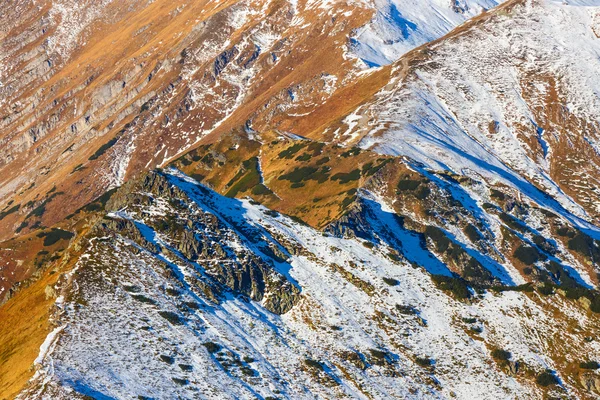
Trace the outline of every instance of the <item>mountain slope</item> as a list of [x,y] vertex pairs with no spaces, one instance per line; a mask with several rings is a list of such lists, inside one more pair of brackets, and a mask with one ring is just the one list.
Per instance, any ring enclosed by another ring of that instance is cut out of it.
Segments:
[[[161,165],[203,140],[211,132],[213,136],[247,124],[262,130],[268,127],[284,130],[300,129],[307,133],[330,122],[331,118],[356,106],[385,84],[386,74],[363,74],[364,65],[352,50],[353,36],[375,16],[389,13],[387,3],[365,1],[259,1],[229,1],[216,4],[206,1],[189,1],[178,5],[168,1],[136,2],[107,2],[47,1],[6,7],[3,30],[7,33],[2,41],[3,65],[0,71],[0,140],[4,150],[1,155],[2,189],[0,196],[3,211],[10,211],[0,222],[7,233],[2,238],[42,225],[52,225],[101,194],[106,187],[118,186],[138,171]],[[407,42],[393,52],[396,57],[416,46],[442,35],[468,16],[474,15],[479,8],[457,3],[454,10],[443,6],[447,21],[442,28],[424,26],[426,37]],[[414,11],[413,4],[394,5],[397,12]],[[420,10],[438,9],[441,5],[434,1],[422,4]],[[49,199],[52,188],[57,187],[55,196]],[[376,16],[369,26],[378,25]]]
[[358,30],[352,41],[351,48],[355,54],[369,66],[375,66],[386,65],[394,62],[404,54],[416,47],[444,36],[450,31],[468,20],[502,3],[502,1],[490,0],[432,1],[428,2],[387,0],[378,0],[374,2],[377,8],[375,16],[371,22]]
[[[38,361],[40,368],[23,398],[72,398],[76,394],[98,397],[120,398],[132,394],[150,398],[176,395],[186,397],[215,395],[224,398],[284,397],[423,398],[464,398],[533,397],[540,393],[524,374],[555,367],[556,350],[580,357],[589,350],[572,346],[597,327],[589,322],[580,331],[564,330],[572,321],[585,318],[580,308],[557,299],[551,300],[521,292],[485,293],[464,304],[436,289],[426,271],[386,255],[394,248],[361,239],[344,239],[319,233],[263,207],[217,196],[176,170],[152,174],[114,194],[107,206],[123,210],[108,214],[88,236],[85,250],[57,301],[56,328],[48,338]],[[389,223],[393,211],[365,191],[361,200],[378,208],[368,211],[370,227]],[[254,285],[273,281],[265,275],[245,274],[255,266],[254,255],[286,285],[272,293]],[[490,354],[494,346],[503,346],[519,364],[496,364]],[[563,393],[577,396],[576,383],[565,375]],[[290,300],[290,306],[273,312],[274,297]],[[573,335],[558,348],[546,347],[557,336]],[[552,317],[553,307],[560,307],[565,317]],[[302,297],[295,297],[296,287],[301,289]],[[216,248],[208,243],[215,240],[221,245]],[[517,367],[522,373],[511,377]],[[181,235],[189,229],[194,235]]]
[[598,225],[598,48],[600,4],[593,0],[414,2],[382,1],[134,1],[76,2],[56,1],[6,3],[1,9],[0,124],[0,274],[0,398],[170,398],[174,392],[180,398],[596,398],[600,393],[598,330],[600,310],[600,229]]
[[389,86],[346,118],[353,121],[374,121],[367,124],[352,123],[351,136],[338,132],[346,143],[355,143],[362,136],[361,146],[372,147],[383,153],[406,155],[435,169],[449,169],[457,173],[478,175],[514,186],[540,203],[544,201],[529,183],[549,194],[571,212],[597,224],[597,205],[598,129],[599,112],[598,105],[598,11],[596,7],[547,1],[537,2],[513,2],[506,10],[418,54],[395,65],[396,74]]

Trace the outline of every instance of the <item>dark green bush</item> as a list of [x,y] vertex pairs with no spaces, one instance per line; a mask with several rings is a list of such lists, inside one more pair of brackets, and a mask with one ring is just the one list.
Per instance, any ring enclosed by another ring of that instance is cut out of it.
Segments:
[[148,101],[144,103],[143,103],[141,107],[140,108],[140,113],[144,113],[142,112],[147,111],[150,109],[151,103],[152,102]]
[[7,216],[18,211],[20,208],[20,204],[18,204],[12,207],[7,210],[0,212],[0,220],[4,219]]
[[82,208],[82,210],[89,212],[98,211],[102,210],[115,192],[119,189],[118,188],[114,188],[107,191],[97,198],[92,202]]
[[552,295],[554,293],[554,289],[552,285],[548,285],[546,284],[538,287],[538,292],[543,295],[546,296]]
[[46,206],[48,202],[48,200],[45,200],[37,207],[32,210],[26,217],[27,218],[36,217],[40,217],[44,214],[46,210]]
[[341,157],[346,158],[350,156],[354,156],[360,154],[361,150],[361,149],[357,147],[354,147],[349,150],[341,154]]
[[391,260],[397,262],[401,261],[401,260],[400,256],[395,253],[391,252],[390,251],[387,255]]
[[[15,233],[19,233],[29,225],[29,223],[28,221],[24,221],[19,225],[15,231]],[[67,217],[66,219],[68,219]]]
[[383,280],[384,282],[390,286],[395,286],[399,285],[400,282],[398,280],[391,278],[384,277]]
[[257,184],[252,190],[252,194],[257,195],[265,195],[272,194],[272,191],[267,187],[263,184]]
[[503,200],[506,198],[505,194],[495,189],[491,189],[491,194],[489,195],[493,198],[495,198],[502,201]]
[[586,235],[581,232],[577,232],[573,238],[568,241],[568,249],[584,254],[588,254],[590,248],[592,244],[592,239]]
[[148,304],[152,304],[152,305],[156,304],[156,301],[145,296],[140,294],[135,294],[137,295],[132,295],[132,298],[142,303]]
[[590,310],[595,313],[600,313],[600,295],[596,294],[596,296],[591,299],[591,301]]
[[52,230],[48,232],[43,232],[37,236],[40,237],[44,237],[43,246],[49,246],[53,245],[61,240],[69,240],[75,236],[73,233],[60,229],[56,228],[52,228]]
[[479,326],[473,326],[469,329],[473,332],[477,334],[479,334],[483,332],[483,328]]
[[509,360],[512,356],[512,354],[508,351],[501,349],[494,349],[491,353],[492,357],[497,360],[505,361]]
[[164,362],[171,365],[174,364],[175,361],[174,358],[166,355],[160,355],[159,358]]
[[218,344],[208,341],[210,342],[207,342],[203,343],[203,345],[207,350],[209,353],[213,354],[219,351],[222,347]]
[[328,162],[329,162],[330,158],[326,156],[321,158],[316,161],[316,165],[319,166]]
[[504,212],[502,212],[499,216],[502,222],[504,222],[508,227],[512,229],[520,232],[524,232],[526,231],[526,227],[518,220],[512,216]]
[[258,157],[253,157],[244,161],[242,165],[243,167],[228,184],[230,187],[225,196],[230,197],[235,197],[238,193],[243,192],[260,184],[260,175],[258,171],[259,165]]
[[559,382],[558,378],[550,371],[546,371],[538,375],[536,379],[536,383],[541,386],[545,387],[558,384]]
[[375,165],[374,166],[373,162],[370,162],[366,164],[362,167],[362,175],[365,176],[371,176],[373,175],[381,169],[387,164],[393,160],[391,159],[378,159],[378,161],[382,161]]
[[241,370],[243,375],[252,377],[257,375],[256,371],[253,370],[253,369],[246,366],[243,366],[239,369]]
[[[471,280],[485,281],[489,281],[493,279],[493,276],[490,271],[489,271],[481,265],[481,263],[474,258],[469,255],[469,260],[464,267],[462,274],[464,278]],[[463,250],[459,247],[456,247],[458,251]]]
[[565,237],[571,237],[571,238],[575,236],[575,231],[573,231],[570,227],[566,226],[562,226],[562,227],[556,229],[556,233],[560,236]]
[[106,143],[99,148],[93,155],[88,158],[89,161],[95,160],[102,156],[105,152],[117,143],[118,139],[118,137],[116,137],[111,139]]
[[179,161],[180,161],[182,165],[187,166],[191,165],[192,163],[193,162],[186,157],[182,157]]
[[421,181],[419,180],[404,179],[399,181],[397,187],[398,191],[413,191],[417,189],[421,183]]
[[325,143],[321,142],[313,142],[308,145],[308,150],[310,153],[311,151],[313,156],[316,156],[321,154],[323,149],[325,145]]
[[574,286],[570,287],[561,287],[565,292],[566,297],[574,300],[578,299],[582,297],[586,297],[590,299],[591,300],[594,296],[594,292],[586,288],[579,286]]
[[318,361],[308,358],[307,357],[304,361],[305,365],[309,366],[309,367],[323,371],[324,371],[324,367],[322,363]]
[[332,176],[331,179],[335,181],[339,181],[340,184],[345,184],[351,181],[355,181],[359,179],[360,179],[361,174],[359,169],[356,169],[348,173],[338,173]]
[[475,226],[471,224],[468,224],[463,230],[465,234],[470,241],[474,243],[480,240],[481,236],[479,232]]
[[376,349],[369,349],[369,352],[371,356],[370,359],[371,362],[376,365],[383,366],[391,362],[391,358],[388,352]]
[[303,154],[297,157],[296,158],[295,160],[303,162],[310,160],[312,157],[312,155],[311,154],[307,152],[308,153],[303,153]]
[[178,364],[179,368],[183,371],[184,371],[188,372],[193,370],[193,366],[192,365],[184,364]]
[[282,175],[277,179],[281,180],[287,180],[294,183],[303,181],[307,179],[316,172],[317,172],[317,168],[308,166],[306,167],[297,167],[292,171],[286,174]]
[[172,380],[176,383],[182,386],[189,384],[189,381],[186,379],[182,379],[173,377]]
[[200,305],[198,303],[190,301],[186,302],[184,302],[185,306],[193,310],[197,310],[200,309]]
[[420,200],[424,200],[431,192],[431,190],[429,187],[425,186],[421,186],[416,190],[414,194],[416,198]]
[[547,257],[539,252],[536,248],[527,245],[521,244],[515,251],[513,254],[514,257],[518,259],[522,262],[527,265],[532,265],[541,260],[545,260]]
[[198,182],[203,182],[206,177],[207,176],[197,173],[193,173],[189,175]]
[[533,240],[534,244],[544,251],[549,252],[547,253],[553,254],[557,251],[556,250],[553,245],[540,235],[535,234],[534,236],[533,234]]
[[491,287],[491,289],[497,292],[510,292],[508,291],[517,292],[533,292],[533,287],[531,283],[526,283],[524,284],[515,286],[509,285],[499,285]]
[[569,275],[560,264],[553,260],[551,260],[546,267],[552,274],[554,278],[560,282],[562,287],[575,287],[580,286],[578,282]]
[[465,280],[461,278],[455,277],[451,277],[443,275],[432,275],[432,279],[438,288],[452,292],[456,298],[461,299],[466,299],[471,297],[471,293],[467,284]]
[[396,304],[396,308],[401,314],[410,315],[416,315],[419,313],[418,312],[413,306],[407,305],[402,305]]
[[451,241],[441,229],[434,226],[427,226],[424,233],[425,237],[431,239],[435,246],[435,250],[439,253],[444,253],[450,247]]
[[594,370],[600,369],[600,363],[599,363],[595,361],[586,361],[588,362],[583,362],[579,364],[579,366],[581,369],[585,369]]
[[[341,205],[344,210],[346,208],[356,200],[357,196],[349,196],[345,198],[344,199],[341,204]],[[372,244],[373,245],[371,248],[374,246],[371,242],[367,242]],[[369,245],[365,244],[366,247]]]
[[82,164],[78,164],[78,165],[74,167],[70,174],[72,174],[79,171],[86,169],[86,167]]
[[417,357],[415,361],[416,361],[417,364],[423,367],[428,367],[432,365],[433,364],[433,360],[429,358],[425,357]]
[[281,158],[292,159],[295,154],[307,145],[307,143],[303,142],[299,143],[297,143],[291,146],[279,153],[278,157]]
[[375,247],[375,243],[374,243],[370,241],[364,241],[363,240],[362,245],[365,247],[369,249],[373,249]]
[[169,311],[159,311],[159,315],[160,315],[172,324],[175,325],[183,325],[183,321],[179,315],[173,312]]

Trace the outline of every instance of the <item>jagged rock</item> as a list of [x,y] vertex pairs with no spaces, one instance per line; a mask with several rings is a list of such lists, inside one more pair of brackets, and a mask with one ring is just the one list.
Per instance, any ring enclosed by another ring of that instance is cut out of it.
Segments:
[[192,261],[196,260],[203,247],[196,239],[195,235],[192,231],[184,229],[181,234],[178,238],[177,250],[181,252],[185,257]]
[[[209,213],[195,214],[190,206],[194,203],[183,190],[169,182],[164,175],[158,172],[149,172],[138,179],[127,183],[114,194],[107,203],[107,208],[111,210],[139,210],[145,217],[144,224],[160,233],[162,239],[166,244],[165,248],[160,248],[146,239],[134,221],[124,218],[107,218],[100,223],[100,228],[129,239],[153,253],[163,253],[169,259],[187,263],[194,263],[203,269],[208,279],[187,278],[188,283],[198,289],[211,301],[218,302],[224,287],[237,294],[245,296],[255,301],[263,301],[265,308],[274,313],[281,314],[288,312],[298,301],[300,290],[288,282],[273,269],[272,265],[251,252],[242,252],[226,245],[231,237],[243,233],[244,240],[250,240],[260,246],[261,252],[276,261],[283,262],[287,257],[278,243],[265,242],[262,234],[253,233],[251,229],[239,227],[240,232],[232,231],[219,216]],[[147,214],[143,210],[154,203],[158,199],[166,200],[176,213],[158,217]],[[207,194],[206,189],[198,187],[199,195]],[[153,198],[147,195],[140,195],[140,193],[152,194]]]
[[518,373],[520,365],[518,361],[510,360],[507,361],[508,372],[511,376],[515,376]]
[[361,203],[356,202],[343,216],[332,222],[324,229],[325,232],[338,237],[350,238],[355,237],[370,240],[375,240],[367,219],[366,208]]
[[586,390],[595,392],[600,393],[600,376],[592,372],[587,372],[580,374],[580,382]]
[[102,230],[127,237],[145,249],[155,253],[159,251],[155,244],[148,241],[140,231],[133,221],[121,218],[105,218],[93,231]]
[[284,314],[291,310],[298,302],[300,298],[300,291],[295,285],[283,281],[279,289],[273,288],[268,294],[262,305],[270,311],[278,315]]

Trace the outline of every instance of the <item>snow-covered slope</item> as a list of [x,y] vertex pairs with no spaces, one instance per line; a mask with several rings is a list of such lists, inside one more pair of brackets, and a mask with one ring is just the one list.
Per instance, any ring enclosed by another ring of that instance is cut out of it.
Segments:
[[351,46],[352,52],[370,67],[391,64],[407,52],[421,45],[442,37],[457,26],[489,9],[495,7],[503,1],[496,0],[430,0],[426,1],[412,0],[373,0],[376,11],[375,16],[369,24],[359,29],[352,39]]
[[[21,399],[124,398],[135,396],[142,398],[325,398],[457,398],[461,399],[540,398],[540,390],[515,374],[517,370],[534,371],[558,368],[553,359],[556,348],[546,347],[555,335],[562,335],[561,350],[577,356],[579,336],[594,328],[585,321],[581,332],[567,333],[563,328],[574,320],[586,321],[581,309],[562,301],[557,304],[520,292],[487,292],[464,304],[435,288],[428,271],[387,255],[393,248],[384,244],[323,234],[258,205],[217,195],[174,169],[164,173],[152,173],[141,182],[117,193],[112,206],[120,205],[119,211],[109,214],[92,235],[73,273],[64,281],[55,314],[57,328],[42,346],[35,377]],[[267,310],[270,297],[295,292],[287,289],[260,296],[242,294],[244,286],[231,285],[226,278],[234,270],[257,254],[273,272],[301,291],[292,308],[280,316]],[[180,232],[192,231],[200,253],[184,256]],[[370,224],[389,224],[390,208],[380,203],[371,214]],[[512,353],[511,363],[497,364],[490,355],[493,348],[502,348]],[[578,397],[568,380],[555,393]],[[215,239],[224,253],[207,256],[213,248]],[[559,306],[565,317],[553,317],[554,307]],[[599,349],[593,342],[586,350],[596,354]],[[365,193],[365,201],[376,202],[374,195]],[[266,255],[265,248],[271,248],[280,256]]]
[[352,132],[339,130],[341,140],[351,144],[361,137],[360,145],[388,154],[405,155],[433,169],[451,170],[462,175],[480,176],[512,186],[541,203],[547,202],[537,188],[552,196],[566,210],[591,222],[598,222],[597,174],[599,165],[600,77],[599,7],[597,3],[533,2],[513,2],[483,21],[453,34],[447,39],[396,63],[391,82],[370,101],[345,119]]

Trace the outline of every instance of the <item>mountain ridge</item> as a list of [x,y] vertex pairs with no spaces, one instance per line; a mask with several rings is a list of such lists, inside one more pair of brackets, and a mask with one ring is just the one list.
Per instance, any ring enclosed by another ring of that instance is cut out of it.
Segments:
[[467,398],[595,398],[600,391],[596,362],[600,357],[595,333],[599,324],[600,234],[597,221],[598,114],[596,89],[599,9],[594,0],[560,2],[512,0],[487,11],[476,7],[493,2],[475,1],[423,4],[422,16],[434,11],[457,13],[442,26],[424,24],[408,5],[394,1],[191,1],[176,6],[168,1],[76,3],[60,1],[7,6],[0,41],[7,62],[0,69],[0,168],[2,172],[0,220],[5,241],[0,243],[0,378],[1,398],[152,398],[214,396],[237,398]]

